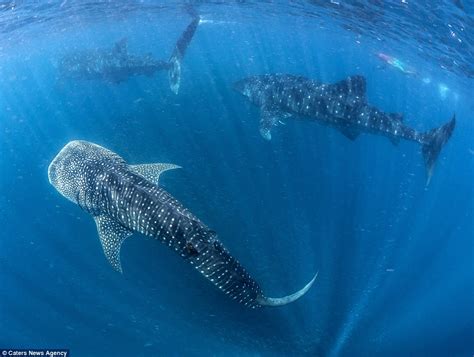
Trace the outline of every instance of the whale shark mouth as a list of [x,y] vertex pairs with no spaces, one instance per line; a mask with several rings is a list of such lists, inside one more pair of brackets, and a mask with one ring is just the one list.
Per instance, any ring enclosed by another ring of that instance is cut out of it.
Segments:
[[56,178],[56,165],[54,159],[53,160],[49,165],[48,168],[48,180],[50,184],[54,186],[55,176]]

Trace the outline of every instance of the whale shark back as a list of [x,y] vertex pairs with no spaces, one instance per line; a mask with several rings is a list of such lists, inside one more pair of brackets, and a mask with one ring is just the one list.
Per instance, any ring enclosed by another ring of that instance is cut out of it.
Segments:
[[360,97],[357,99],[361,99],[365,101],[366,93],[366,82],[365,77],[358,75],[353,75],[355,76],[350,76],[342,80],[331,85],[337,95],[341,95],[353,97]]
[[188,240],[188,245],[189,243],[193,253],[184,258],[197,270],[203,275],[219,289],[231,298],[242,304],[249,307],[254,308],[259,306],[258,297],[263,295],[261,289],[257,283],[235,258],[233,258],[221,242],[217,240],[217,235],[211,231],[204,233],[201,232]]

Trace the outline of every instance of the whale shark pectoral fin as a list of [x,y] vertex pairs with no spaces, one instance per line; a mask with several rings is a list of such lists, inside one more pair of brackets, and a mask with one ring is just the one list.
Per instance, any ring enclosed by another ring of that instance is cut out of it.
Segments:
[[399,146],[398,145],[400,142],[400,138],[398,137],[391,137],[390,139],[391,143],[395,146]]
[[277,110],[267,109],[263,106],[261,109],[261,114],[259,128],[260,133],[262,137],[266,140],[271,140],[271,131],[272,127],[276,126],[279,124],[285,124],[279,120],[281,119],[288,118],[292,114],[283,112]]
[[343,128],[339,129],[341,133],[349,139],[353,141],[354,140],[358,137],[360,133],[353,129],[349,128]]
[[132,234],[132,231],[124,227],[112,218],[106,215],[102,215],[94,217],[97,227],[99,236],[106,258],[115,270],[122,273],[122,270],[120,258],[120,249],[124,240]]
[[132,171],[155,184],[158,185],[160,176],[162,173],[169,170],[181,168],[180,166],[174,164],[166,163],[156,163],[152,164],[131,165],[129,166]]
[[265,140],[270,141],[272,137],[271,134],[270,128],[265,128],[267,127],[260,126],[259,131],[261,135]]

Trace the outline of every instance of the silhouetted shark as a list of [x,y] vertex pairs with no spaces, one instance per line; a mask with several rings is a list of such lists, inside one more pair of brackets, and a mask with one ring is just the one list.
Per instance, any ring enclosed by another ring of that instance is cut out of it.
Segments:
[[267,140],[271,140],[271,129],[284,119],[293,116],[300,119],[310,120],[335,127],[349,139],[354,140],[361,133],[369,133],[386,136],[396,145],[402,139],[416,142],[421,144],[427,171],[427,185],[431,178],[434,164],[443,146],[449,139],[455,126],[455,115],[449,122],[442,126],[423,133],[419,132],[403,124],[403,115],[396,113],[385,113],[368,104],[366,100],[366,85],[365,78],[361,76],[352,76],[333,84],[321,83],[304,77],[285,74],[269,74],[250,77],[239,81],[234,84],[234,89],[246,97],[261,109],[260,126],[260,133]]
[[103,49],[87,50],[74,53],[67,55],[60,60],[59,65],[59,69],[62,76],[71,78],[89,80],[103,80],[114,84],[122,82],[133,76],[141,75],[152,76],[158,71],[167,70],[169,76],[170,88],[176,95],[179,89],[181,74],[181,62],[184,56],[185,52],[191,41],[200,21],[199,17],[195,15],[192,21],[187,27],[178,40],[171,56],[169,60],[156,60],[150,53],[143,56],[133,55],[128,52],[127,47],[127,39],[122,39],[115,44],[112,49]]
[[264,306],[279,306],[293,302],[307,292],[316,278],[317,273],[308,284],[296,293],[282,298],[269,298],[264,296],[259,286],[239,263],[224,247],[217,238],[217,234],[204,225],[201,221],[158,185],[158,179],[162,172],[179,167],[172,164],[157,164],[129,165],[118,155],[98,145],[84,141],[72,141],[61,150],[51,163],[48,169],[49,181],[62,195],[79,206],[94,217],[104,252],[109,262],[116,270],[121,272],[120,251],[122,242],[134,232],[138,232],[161,241],[180,255],[223,292],[244,305],[253,308]]

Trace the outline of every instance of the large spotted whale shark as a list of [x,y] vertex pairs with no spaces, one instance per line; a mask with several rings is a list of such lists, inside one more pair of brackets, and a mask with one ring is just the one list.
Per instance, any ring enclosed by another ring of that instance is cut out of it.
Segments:
[[129,165],[117,154],[96,144],[84,141],[72,141],[67,144],[52,161],[48,169],[49,181],[62,195],[79,206],[94,217],[102,246],[106,257],[115,270],[122,272],[120,257],[120,249],[123,241],[133,233],[137,232],[154,238],[162,242],[176,252],[223,292],[240,303],[252,308],[264,306],[278,306],[290,303],[301,297],[309,290],[316,278],[317,274],[300,290],[293,294],[279,298],[270,298],[264,296],[258,284],[226,249],[217,238],[217,234],[211,230],[166,191],[157,185],[161,173],[179,167],[172,164],[155,164]]
[[65,55],[59,62],[58,66],[61,76],[65,78],[81,79],[86,80],[101,80],[115,84],[125,81],[130,77],[139,75],[152,76],[157,72],[167,70],[169,80],[170,88],[176,95],[179,91],[181,76],[181,62],[200,22],[199,16],[193,12],[189,12],[194,18],[181,35],[176,43],[171,56],[168,60],[159,60],[154,58],[151,54],[142,55],[133,55],[128,52],[127,39],[125,38],[115,43],[113,48],[88,50],[80,51]]
[[364,76],[352,76],[333,84],[323,83],[303,77],[285,74],[268,74],[254,76],[243,79],[234,84],[234,89],[246,97],[254,104],[260,108],[260,134],[267,140],[271,140],[271,129],[289,117],[315,121],[334,127],[351,140],[355,140],[360,133],[369,133],[386,136],[396,145],[402,139],[416,142],[422,145],[422,151],[427,171],[427,185],[432,177],[434,164],[443,146],[449,139],[455,126],[455,117],[442,126],[423,133],[417,131],[403,124],[403,116],[398,113],[386,113],[368,104],[366,98],[366,84]]

